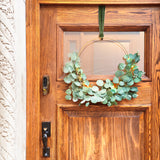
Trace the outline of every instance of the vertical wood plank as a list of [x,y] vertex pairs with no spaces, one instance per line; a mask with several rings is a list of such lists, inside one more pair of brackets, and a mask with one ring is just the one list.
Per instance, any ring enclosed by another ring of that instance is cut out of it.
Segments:
[[160,125],[159,116],[160,110],[159,101],[160,87],[159,89],[160,83],[160,45],[160,8],[155,8],[152,13],[153,27],[152,47],[153,58],[152,59],[153,63],[152,68],[153,77],[152,90],[153,95],[152,96],[152,160],[159,160],[160,158],[160,137],[159,132],[160,130],[159,125]]
[[26,3],[26,10],[27,14],[26,25],[26,31],[27,55],[26,60],[27,58],[27,101],[26,99],[27,105],[27,128],[26,135],[27,133],[26,144],[26,159],[29,160],[39,160],[39,136],[40,120],[39,122],[40,114],[39,105],[40,101],[40,97],[39,92],[40,94],[39,87],[39,67],[40,63],[39,58],[40,58],[39,53],[39,42],[38,44],[39,36],[39,5],[37,1],[27,0]]
[[[41,122],[44,121],[50,121],[51,123],[51,137],[48,138],[48,147],[50,147],[50,159],[56,159],[56,108],[56,61],[57,63],[56,56],[56,10],[57,9],[46,6],[41,6],[40,15],[40,27],[41,25],[40,32],[40,60],[40,73],[41,85],[40,108],[40,118]],[[44,96],[43,97],[42,90],[42,80],[44,75],[48,75],[50,79],[50,91],[48,95]],[[43,145],[41,140],[41,150],[40,148],[41,155],[41,159],[47,159],[42,156]]]

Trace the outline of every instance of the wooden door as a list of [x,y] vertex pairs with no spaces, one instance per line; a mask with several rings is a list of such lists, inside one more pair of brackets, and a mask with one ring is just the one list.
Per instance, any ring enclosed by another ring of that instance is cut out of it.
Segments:
[[[98,5],[51,5],[41,4],[39,7],[39,41],[39,57],[37,62],[39,69],[35,76],[39,82],[37,88],[40,96],[37,108],[38,127],[31,125],[30,126],[37,128],[39,137],[37,141],[35,136],[32,143],[36,143],[37,148],[38,152],[32,153],[31,149],[28,149],[28,159],[35,157],[38,159],[44,159],[42,153],[43,146],[41,128],[41,122],[46,121],[51,121],[51,136],[48,140],[48,145],[50,148],[50,159],[57,160],[146,160],[150,159],[154,160],[159,159],[159,120],[158,116],[159,72],[160,67],[159,63],[160,41],[160,30],[159,26],[160,8],[157,6],[110,6],[106,6],[105,26],[103,30],[112,32],[119,31],[143,31],[145,35],[144,46],[144,69],[146,73],[141,82],[137,84],[138,88],[138,97],[130,101],[124,100],[115,106],[107,107],[104,105],[91,105],[90,107],[80,106],[76,103],[65,100],[65,91],[67,87],[63,80],[64,76],[62,69],[64,64],[64,34],[66,31],[75,32],[98,32]],[[42,91],[42,77],[47,74],[50,78],[50,91],[48,95],[43,96]],[[113,79],[113,75],[91,75],[87,78],[94,83],[99,79]],[[34,63],[32,58],[32,67],[37,67]],[[36,85],[33,81],[34,88],[36,89]]]

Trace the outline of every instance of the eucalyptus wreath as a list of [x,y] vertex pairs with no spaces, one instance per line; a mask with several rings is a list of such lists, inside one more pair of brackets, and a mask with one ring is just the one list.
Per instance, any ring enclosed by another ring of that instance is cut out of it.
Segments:
[[64,79],[64,82],[69,85],[66,91],[65,92],[66,94],[65,99],[67,100],[71,100],[74,102],[79,102],[79,105],[84,104],[86,105],[84,106],[88,106],[91,104],[101,103],[108,106],[117,105],[117,102],[124,100],[122,99],[132,100],[130,99],[135,98],[139,95],[137,95],[138,89],[134,84],[139,82],[142,80],[141,78],[144,73],[145,72],[139,71],[137,64],[140,60],[140,55],[137,54],[139,53],[132,54],[128,54],[124,55],[123,60],[124,58],[125,63],[120,63],[113,79],[113,81],[106,79],[105,81],[101,80],[97,80],[95,85],[91,84],[87,79],[86,75],[84,74],[82,69],[80,65],[80,58],[78,54],[79,53],[74,52],[69,55],[70,61],[66,63],[63,69],[63,70],[66,75]]

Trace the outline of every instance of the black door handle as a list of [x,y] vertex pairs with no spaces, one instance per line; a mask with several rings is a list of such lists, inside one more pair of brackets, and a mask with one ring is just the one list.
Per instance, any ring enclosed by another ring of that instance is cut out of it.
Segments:
[[43,157],[50,157],[50,149],[51,148],[47,147],[48,136],[49,138],[51,133],[50,134],[51,130],[50,132],[50,122],[42,122],[42,134],[43,148]]

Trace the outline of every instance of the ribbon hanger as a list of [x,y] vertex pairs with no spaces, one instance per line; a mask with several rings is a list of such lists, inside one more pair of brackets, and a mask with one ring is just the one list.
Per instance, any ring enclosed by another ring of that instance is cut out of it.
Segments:
[[105,12],[105,6],[104,5],[100,5],[99,8],[99,37],[102,41],[103,39],[104,35],[103,31],[104,33],[104,26]]

